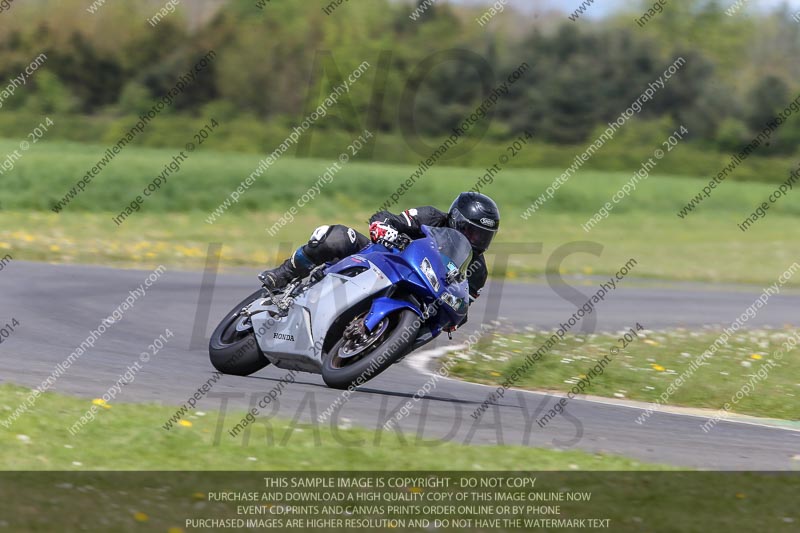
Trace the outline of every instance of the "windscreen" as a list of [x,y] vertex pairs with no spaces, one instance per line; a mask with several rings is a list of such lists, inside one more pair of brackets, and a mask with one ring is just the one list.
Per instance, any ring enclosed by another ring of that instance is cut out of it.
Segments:
[[440,228],[427,226],[423,226],[423,231],[431,238],[435,241],[443,262],[450,270],[454,267],[463,273],[465,273],[471,262],[472,256],[472,248],[466,237],[456,230],[449,228]]

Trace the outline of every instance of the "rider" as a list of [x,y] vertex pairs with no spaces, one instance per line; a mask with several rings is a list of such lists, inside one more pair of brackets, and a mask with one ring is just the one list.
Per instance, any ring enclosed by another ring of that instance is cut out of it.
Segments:
[[292,279],[306,277],[314,267],[326,262],[334,262],[357,253],[370,243],[379,241],[392,242],[402,233],[413,239],[424,237],[420,226],[450,227],[459,231],[469,240],[473,249],[473,261],[468,270],[469,293],[472,299],[478,298],[487,278],[487,272],[484,255],[499,228],[500,216],[496,203],[486,195],[474,192],[463,192],[457,197],[447,213],[429,206],[406,210],[399,215],[380,210],[370,218],[370,239],[351,228],[342,225],[322,226],[315,230],[307,244],[299,248],[279,267],[262,272],[258,278],[272,291],[285,287]]

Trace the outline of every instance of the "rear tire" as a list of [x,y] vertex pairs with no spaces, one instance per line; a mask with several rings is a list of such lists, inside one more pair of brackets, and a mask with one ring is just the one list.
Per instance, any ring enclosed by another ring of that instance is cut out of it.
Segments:
[[209,354],[212,365],[220,372],[231,375],[246,376],[256,372],[267,366],[269,362],[258,345],[252,326],[246,331],[237,330],[236,326],[240,321],[240,312],[242,308],[254,301],[265,296],[264,289],[255,292],[243,300],[232,309],[212,333],[209,343]]
[[346,389],[360,385],[378,375],[388,368],[398,359],[407,354],[418,334],[419,324],[414,325],[418,318],[416,313],[407,309],[403,309],[394,313],[385,319],[389,322],[388,326],[376,341],[377,345],[362,356],[353,356],[352,359],[339,357],[339,353],[347,341],[344,337],[340,338],[328,351],[323,354],[322,375],[324,381],[329,387],[339,389]]

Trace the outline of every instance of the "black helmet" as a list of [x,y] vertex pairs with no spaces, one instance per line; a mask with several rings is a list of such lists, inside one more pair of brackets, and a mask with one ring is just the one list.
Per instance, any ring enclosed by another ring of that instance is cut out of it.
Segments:
[[500,218],[499,209],[494,201],[486,195],[474,192],[464,192],[459,195],[450,207],[448,224],[452,228],[457,230],[466,236],[476,253],[482,253],[486,251],[499,228]]

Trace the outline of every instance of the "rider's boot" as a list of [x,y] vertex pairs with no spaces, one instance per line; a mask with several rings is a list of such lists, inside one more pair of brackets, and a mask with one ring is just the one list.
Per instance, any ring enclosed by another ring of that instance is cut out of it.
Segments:
[[303,251],[303,247],[301,247],[293,253],[293,255],[282,264],[276,268],[263,271],[258,277],[267,288],[272,292],[285,288],[293,279],[306,277],[316,265],[311,261]]

